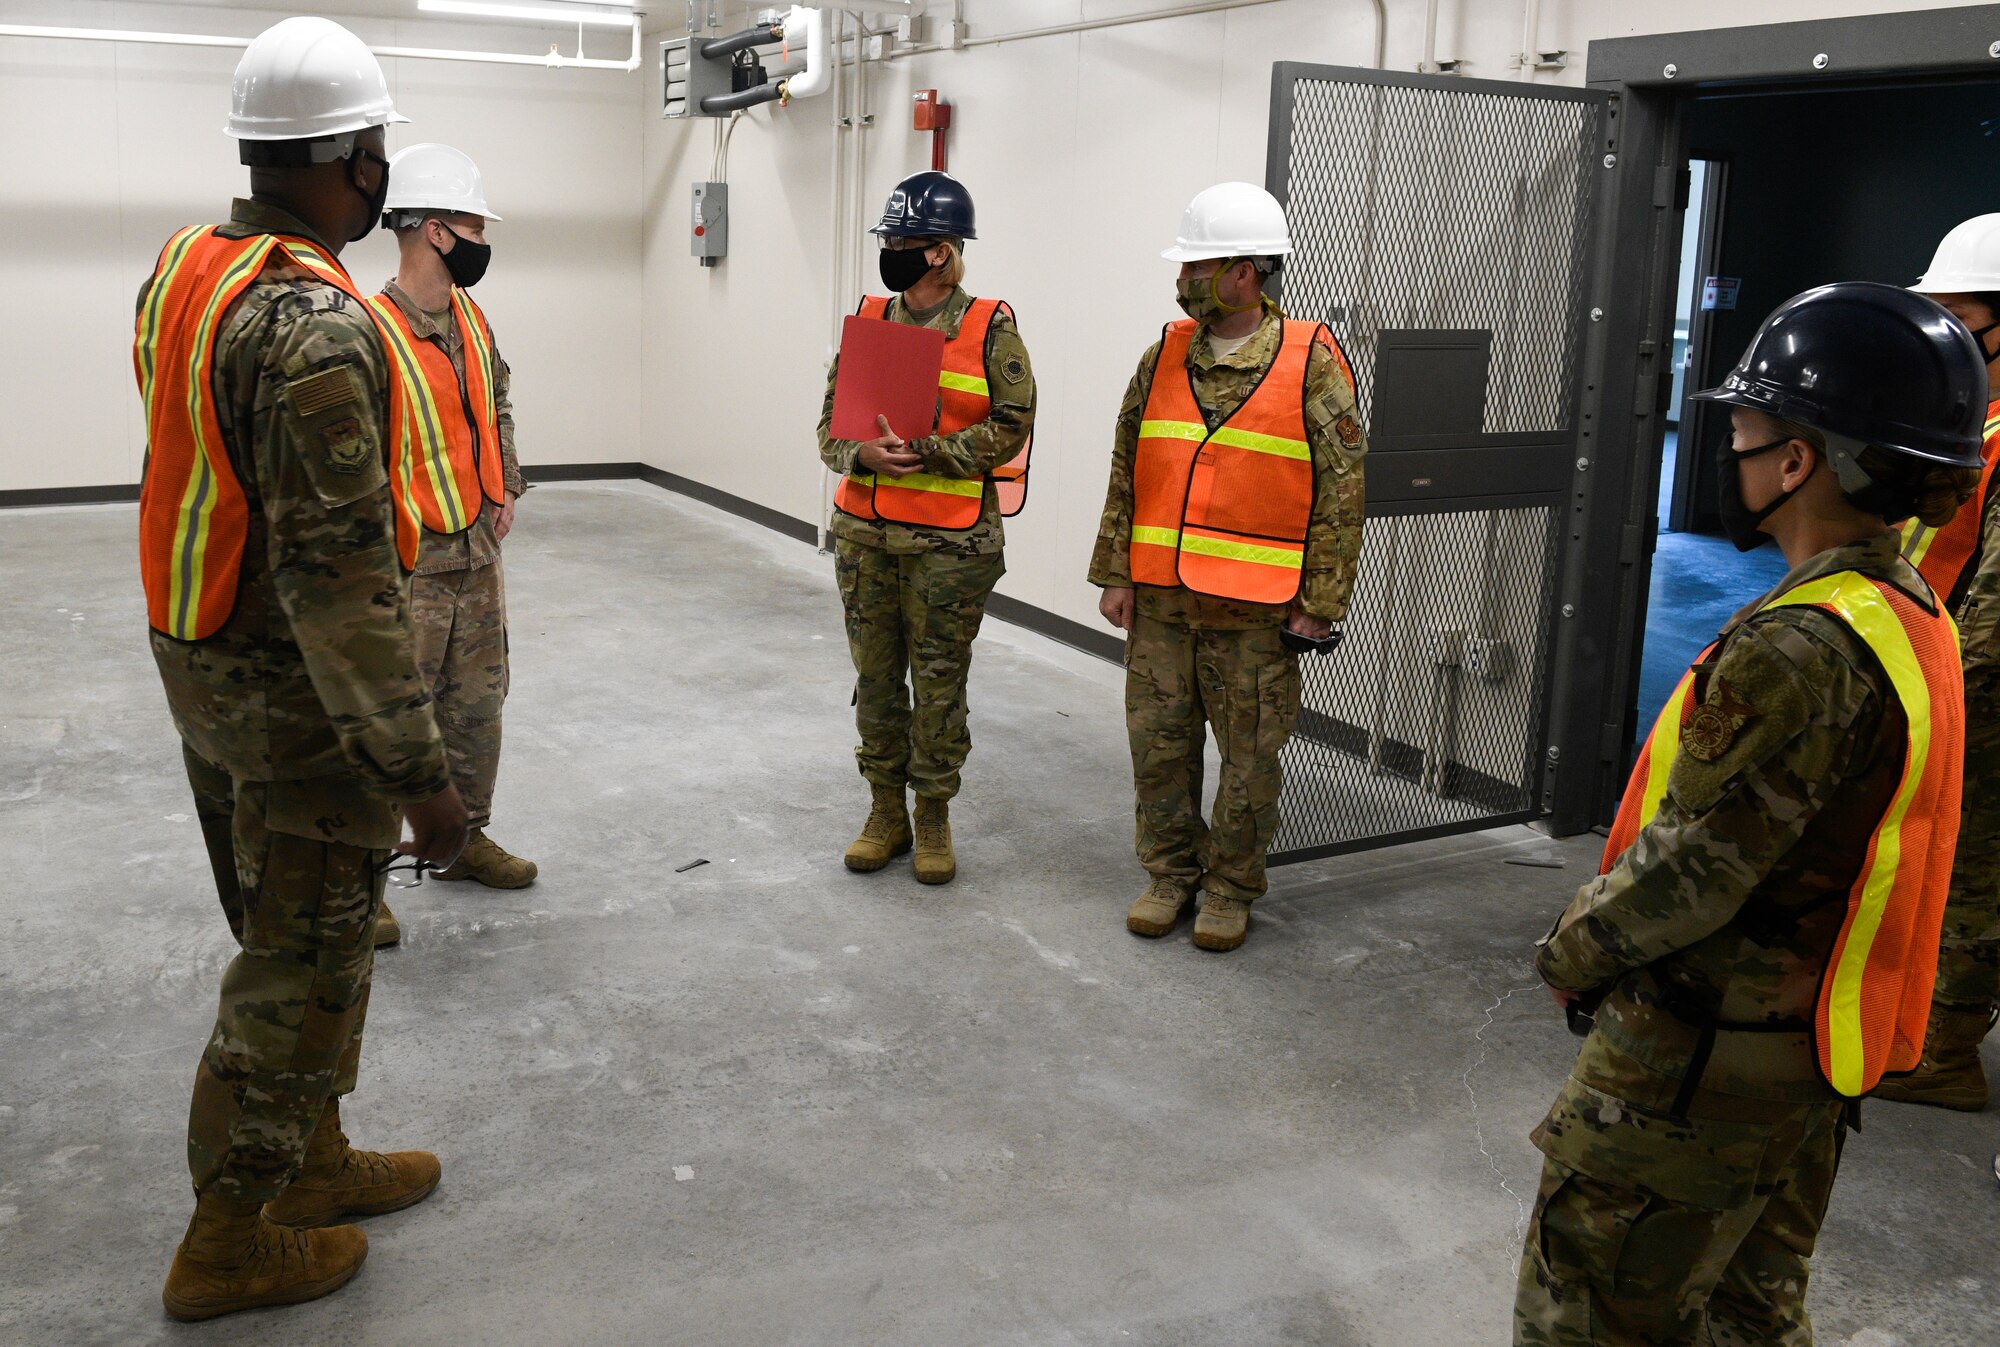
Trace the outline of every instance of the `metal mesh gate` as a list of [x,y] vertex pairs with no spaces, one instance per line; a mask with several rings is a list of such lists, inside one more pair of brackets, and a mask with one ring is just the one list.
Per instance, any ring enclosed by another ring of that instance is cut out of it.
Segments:
[[1602,96],[1583,91],[1280,63],[1275,69],[1269,180],[1287,209],[1296,251],[1282,276],[1282,301],[1291,317],[1326,320],[1351,358],[1370,432],[1369,515],[1345,643],[1334,655],[1303,660],[1304,711],[1284,758],[1286,783],[1275,863],[1532,818],[1540,812],[1550,668],[1568,500],[1576,450],[1591,182]]

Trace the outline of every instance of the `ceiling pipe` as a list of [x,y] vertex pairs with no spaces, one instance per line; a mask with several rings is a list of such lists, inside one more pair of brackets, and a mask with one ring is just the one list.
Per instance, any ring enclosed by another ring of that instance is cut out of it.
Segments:
[[[538,56],[463,50],[370,45],[370,49],[377,57],[531,66],[555,69],[592,69],[630,72],[638,69],[642,58],[642,17],[635,14],[631,26],[631,54],[626,61],[564,56],[554,51]],[[0,37],[13,37],[220,48],[248,48],[251,38],[109,29],[0,24]]]
[[1186,4],[1163,10],[1146,11],[989,35],[967,37],[959,44],[965,47],[983,46],[1042,37],[1084,32],[1138,23],[1233,10],[1278,2],[1278,0],[1207,0],[1203,3]]

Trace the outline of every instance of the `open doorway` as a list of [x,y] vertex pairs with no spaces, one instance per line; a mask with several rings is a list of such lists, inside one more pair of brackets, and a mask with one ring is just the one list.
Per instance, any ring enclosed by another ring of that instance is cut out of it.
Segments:
[[1773,543],[1741,554],[1722,535],[1715,507],[1714,451],[1729,431],[1726,411],[1686,397],[1721,381],[1771,308],[1804,289],[1842,279],[1909,284],[1925,269],[1937,240],[1961,219],[1994,209],[2000,173],[2000,83],[1979,81],[1840,88],[1729,89],[1690,98],[1683,121],[1687,188],[1663,436],[1656,537],[1637,689],[1633,736],[1644,735],[1685,667],[1734,611],[1779,581],[1787,567]]

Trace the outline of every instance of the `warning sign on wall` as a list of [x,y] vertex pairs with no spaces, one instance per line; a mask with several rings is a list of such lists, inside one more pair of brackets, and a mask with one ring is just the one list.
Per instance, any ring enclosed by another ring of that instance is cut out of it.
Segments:
[[1736,310],[1740,290],[1741,278],[1710,276],[1704,279],[1701,308],[1706,311],[1713,310]]

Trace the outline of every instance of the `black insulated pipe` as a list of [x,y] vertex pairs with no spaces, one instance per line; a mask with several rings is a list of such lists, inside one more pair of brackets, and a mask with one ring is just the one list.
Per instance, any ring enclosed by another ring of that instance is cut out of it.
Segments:
[[757,46],[774,44],[783,40],[784,30],[782,23],[755,27],[723,37],[710,40],[700,45],[699,56],[708,59],[718,59],[732,56],[736,53]]
[[719,114],[744,109],[781,98],[785,92],[784,81],[778,81],[727,94],[712,95],[702,99],[700,105],[702,112],[710,114]]

